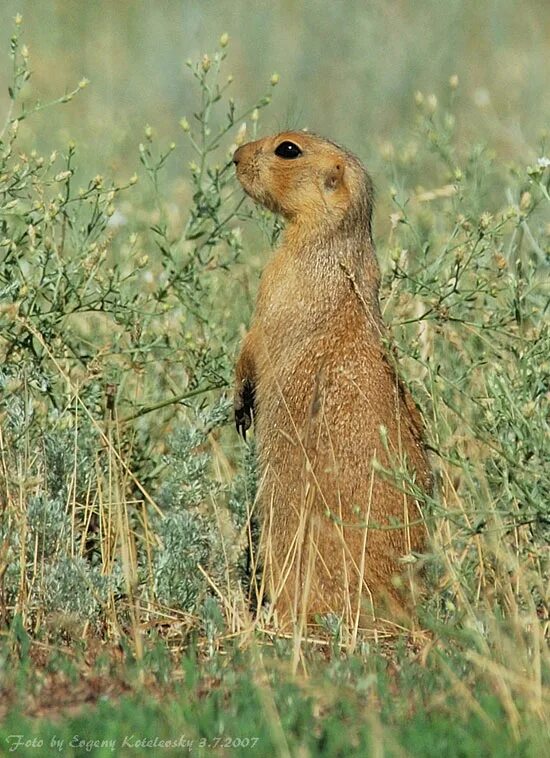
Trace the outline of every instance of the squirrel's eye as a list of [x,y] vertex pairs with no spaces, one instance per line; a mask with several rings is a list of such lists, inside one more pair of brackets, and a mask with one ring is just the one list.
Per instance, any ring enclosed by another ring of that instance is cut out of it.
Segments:
[[275,155],[285,159],[293,159],[298,157],[302,155],[302,151],[295,143],[288,141],[283,141],[276,147],[275,151]]

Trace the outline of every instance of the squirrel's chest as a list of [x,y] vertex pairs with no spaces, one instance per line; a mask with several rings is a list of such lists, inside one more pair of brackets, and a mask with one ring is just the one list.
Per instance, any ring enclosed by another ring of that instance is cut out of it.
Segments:
[[289,345],[298,341],[306,340],[314,332],[326,329],[329,325],[334,308],[335,298],[334,286],[317,272],[309,274],[296,265],[290,265],[286,267],[278,266],[266,270],[262,278],[258,295],[254,320],[257,326],[271,344],[278,343]]

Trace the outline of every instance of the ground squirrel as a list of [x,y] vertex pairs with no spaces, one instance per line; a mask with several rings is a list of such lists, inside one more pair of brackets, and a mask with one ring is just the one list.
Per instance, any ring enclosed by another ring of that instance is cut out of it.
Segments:
[[244,341],[236,368],[235,417],[238,430],[244,434],[254,419],[259,458],[258,503],[262,526],[260,552],[266,593],[283,623],[332,612],[351,622],[404,606],[407,583],[402,580],[408,556],[424,548],[426,532],[417,502],[379,469],[406,466],[421,490],[430,487],[429,465],[422,439],[422,422],[414,401],[399,379],[383,343],[384,328],[378,300],[379,270],[372,242],[371,221],[373,202],[373,185],[360,160],[337,144],[307,132],[284,132],[237,148],[233,158],[240,183],[250,198],[284,217],[286,224],[281,243],[263,271],[251,328]]

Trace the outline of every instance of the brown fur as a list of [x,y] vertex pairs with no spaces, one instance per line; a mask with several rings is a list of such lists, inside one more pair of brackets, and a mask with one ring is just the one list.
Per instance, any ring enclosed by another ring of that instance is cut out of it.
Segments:
[[[425,532],[418,506],[373,465],[373,458],[388,469],[405,463],[422,489],[430,486],[429,466],[422,441],[422,421],[413,400],[396,375],[382,342],[384,331],[378,300],[379,272],[371,237],[372,183],[358,158],[331,142],[306,132],[287,132],[241,146],[234,155],[238,178],[246,192],[257,202],[282,215],[288,221],[282,242],[263,271],[252,325],[244,341],[237,365],[235,407],[237,424],[244,433],[254,417],[259,453],[259,505],[262,522],[261,555],[267,592],[283,622],[329,612],[340,614],[349,622],[379,613],[383,603],[397,610],[407,604],[395,578],[404,572],[402,556],[424,549]],[[273,150],[286,139],[301,147],[302,155],[290,160],[276,156]],[[410,526],[389,529],[397,523]]]

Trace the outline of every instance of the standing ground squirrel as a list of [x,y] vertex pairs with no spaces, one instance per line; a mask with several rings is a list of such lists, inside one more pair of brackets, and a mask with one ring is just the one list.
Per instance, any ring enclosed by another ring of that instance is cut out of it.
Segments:
[[307,132],[286,132],[241,146],[234,154],[237,176],[247,194],[263,206],[283,216],[287,222],[282,241],[263,271],[252,324],[244,341],[236,368],[235,419],[243,436],[254,418],[259,457],[258,505],[262,524],[260,551],[265,591],[282,623],[331,612],[351,623],[408,606],[406,584],[401,580],[407,556],[424,548],[426,533],[418,505],[401,484],[379,470],[407,468],[421,490],[430,488],[430,470],[422,439],[422,421],[412,397],[397,376],[383,343],[384,328],[378,298],[380,276],[371,235],[373,187],[365,168],[355,156],[330,141]]

